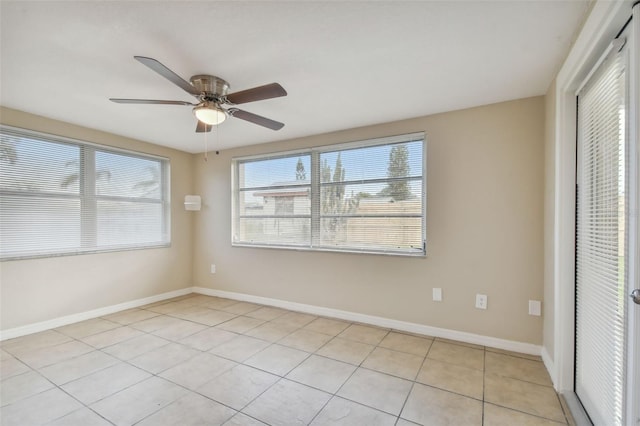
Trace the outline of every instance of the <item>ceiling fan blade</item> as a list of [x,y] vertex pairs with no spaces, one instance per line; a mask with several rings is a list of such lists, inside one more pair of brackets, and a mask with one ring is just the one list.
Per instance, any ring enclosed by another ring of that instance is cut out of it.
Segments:
[[267,128],[274,130],[280,130],[284,125],[284,124],[249,112],[235,108],[231,108],[226,111],[232,116]]
[[110,98],[109,100],[116,103],[131,104],[152,104],[175,105],[188,105],[193,106],[198,105],[187,102],[182,101],[162,100],[135,99]]
[[196,88],[158,61],[152,58],[145,57],[141,56],[134,56],[134,58],[151,69],[167,79],[187,92],[195,96],[201,95],[200,93]]
[[285,96],[288,94],[281,85],[277,83],[273,83],[229,94],[225,97],[229,104],[239,104]]
[[210,132],[211,131],[213,126],[211,125],[206,124],[198,120],[197,121],[196,133]]

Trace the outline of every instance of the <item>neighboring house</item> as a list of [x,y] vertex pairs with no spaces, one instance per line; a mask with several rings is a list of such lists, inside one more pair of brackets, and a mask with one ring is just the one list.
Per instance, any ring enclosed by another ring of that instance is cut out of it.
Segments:
[[[269,185],[276,188],[259,191],[252,194],[255,197],[263,197],[262,211],[258,214],[265,215],[285,216],[288,215],[310,215],[310,210],[309,187],[310,183],[308,180],[297,180],[299,181],[277,182]],[[287,186],[291,187],[283,188]]]
[[[340,245],[345,242],[363,247],[374,246],[385,240],[389,246],[403,247],[410,246],[420,246],[421,241],[416,239],[415,229],[420,227],[420,218],[407,219],[401,215],[421,213],[421,201],[417,198],[399,201],[395,200],[391,197],[371,195],[366,197],[353,195],[344,197],[341,204],[347,206],[340,212],[348,217],[340,218],[328,218],[322,221],[322,245]],[[271,185],[274,189],[261,190],[253,193],[253,197],[263,199],[254,203],[243,205],[246,216],[260,216],[264,219],[247,226],[247,231],[257,234],[261,233],[272,236],[285,237],[289,235],[293,239],[305,238],[309,234],[311,202],[309,195],[309,180],[299,181],[275,182]],[[323,210],[323,214],[332,213]]]
[[249,215],[264,216],[264,219],[247,226],[247,231],[256,235],[263,234],[267,239],[271,236],[285,237],[290,236],[292,240],[306,239],[309,234],[309,219],[299,217],[310,215],[311,204],[309,196],[309,180],[304,180],[283,182],[274,182],[271,186],[275,188],[259,191],[252,194],[255,198],[262,198],[262,203],[258,202],[250,207],[245,205],[245,213]]

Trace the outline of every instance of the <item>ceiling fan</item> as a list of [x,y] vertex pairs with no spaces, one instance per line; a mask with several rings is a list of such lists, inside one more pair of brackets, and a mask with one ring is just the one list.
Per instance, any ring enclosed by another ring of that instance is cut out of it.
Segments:
[[237,118],[274,130],[280,130],[285,124],[233,107],[224,109],[223,104],[234,105],[285,96],[288,94],[279,83],[273,83],[229,94],[227,92],[230,87],[226,81],[218,77],[210,75],[195,75],[190,78],[190,83],[186,81],[155,59],[141,56],[134,56],[134,58],[198,99],[197,104],[183,101],[163,100],[109,98],[112,102],[130,104],[145,104],[184,105],[193,106],[193,112],[198,120],[196,132],[210,132],[213,126],[221,123],[229,116]]

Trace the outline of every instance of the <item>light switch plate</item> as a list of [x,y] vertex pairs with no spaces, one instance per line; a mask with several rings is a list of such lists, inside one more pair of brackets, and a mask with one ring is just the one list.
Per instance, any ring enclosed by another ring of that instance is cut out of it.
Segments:
[[440,288],[433,288],[432,291],[432,300],[435,301],[439,302],[442,301],[442,289]]
[[537,316],[541,316],[541,301],[535,300],[529,300],[528,305],[529,303],[529,306],[528,311],[529,315]]

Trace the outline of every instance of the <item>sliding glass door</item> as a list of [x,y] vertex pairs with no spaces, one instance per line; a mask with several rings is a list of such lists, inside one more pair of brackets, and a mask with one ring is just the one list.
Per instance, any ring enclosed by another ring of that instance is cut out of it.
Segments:
[[636,305],[630,295],[638,285],[637,225],[638,219],[637,127],[638,119],[637,99],[638,71],[637,67],[638,31],[632,27],[635,21],[611,44],[578,93],[578,120],[576,248],[576,317],[575,392],[593,423],[597,425],[638,425],[637,400],[640,394],[635,386],[638,367],[638,312],[640,305]]

